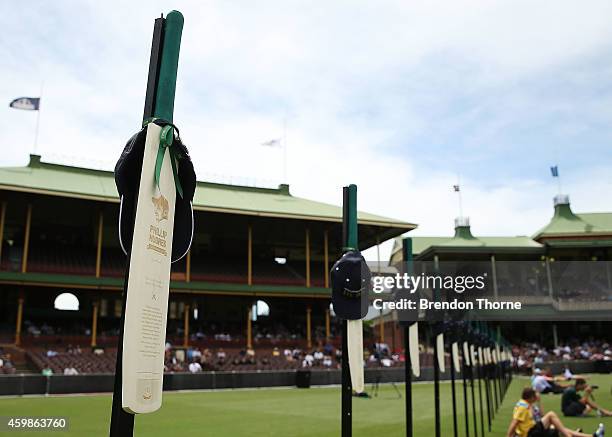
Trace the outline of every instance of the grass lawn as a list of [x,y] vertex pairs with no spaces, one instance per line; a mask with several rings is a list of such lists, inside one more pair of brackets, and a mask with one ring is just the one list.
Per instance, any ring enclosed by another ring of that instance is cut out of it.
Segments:
[[[339,436],[340,391],[338,387],[303,389],[271,389],[206,392],[165,393],[162,408],[158,412],[136,417],[135,436],[166,436],[170,435],[193,436]],[[50,416],[68,416],[71,430],[65,433],[53,432],[52,436],[108,436],[111,399],[109,395],[76,396],[0,398],[0,416],[23,415]],[[404,436],[404,399],[399,399],[393,386],[382,386],[377,398],[353,400],[353,436]],[[433,384],[415,384],[413,390],[415,436],[434,436]],[[523,386],[529,382],[525,379],[515,379],[492,425],[491,436],[504,436],[514,404]],[[451,387],[449,383],[441,383],[442,437],[452,436],[452,416]],[[601,387],[596,393],[597,401],[608,407],[612,407],[612,396],[610,390],[611,377],[597,375],[590,380]],[[594,417],[566,420],[573,427],[582,427],[591,433],[602,419]],[[464,434],[462,385],[457,384],[460,437]],[[560,396],[546,395],[543,400],[544,408],[559,411]],[[40,436],[41,432],[25,432],[13,433],[19,436]],[[606,418],[603,422],[612,430],[612,419]],[[473,424],[470,422],[470,435],[473,436]],[[404,386],[397,386],[403,392]]]

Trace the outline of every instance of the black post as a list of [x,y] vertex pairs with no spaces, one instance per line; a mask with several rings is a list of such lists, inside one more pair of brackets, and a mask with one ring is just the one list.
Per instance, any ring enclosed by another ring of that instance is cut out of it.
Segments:
[[469,437],[470,434],[469,429],[469,406],[468,402],[467,381],[467,369],[465,352],[462,345],[461,351],[462,361],[462,375],[463,389],[464,405],[465,427],[465,437]]
[[454,356],[454,352],[451,341],[451,349],[450,356],[451,360],[450,367],[451,378],[452,400],[453,426],[453,432],[454,437],[458,437],[457,413],[456,408],[456,396],[455,377]]
[[484,412],[482,394],[482,358],[480,353],[481,349],[479,349],[478,354],[477,381],[478,379],[478,390],[479,402],[480,416],[481,432],[484,437]]
[[434,348],[433,355],[434,385],[434,396],[435,430],[435,437],[441,437],[440,407],[440,387],[439,383],[440,375],[440,371],[439,366],[437,360],[438,353],[437,340],[437,331],[433,328],[437,325],[432,325],[433,335],[433,340]]
[[[130,262],[130,257],[128,252],[122,298],[122,312],[120,322],[120,328],[117,351],[115,377],[113,391],[110,430],[109,437],[132,437],[134,426],[134,415],[124,411],[122,407],[122,359],[125,313],[127,294],[128,275]],[[136,209],[134,208],[134,216]],[[133,223],[135,216],[132,220]]]
[[[406,427],[406,437],[413,437],[413,420],[412,397],[412,358],[410,352],[410,323],[404,323],[404,343],[405,365],[405,405]],[[404,271],[409,275],[413,275],[413,258],[412,239],[408,237],[402,240],[402,246],[404,265]],[[416,321],[412,323],[417,323]]]
[[491,400],[490,379],[489,374],[490,366],[488,363],[484,368],[485,398],[486,402],[487,414],[487,419],[488,429],[491,433],[491,418],[492,420],[491,413],[492,415],[491,406]]
[[[118,340],[115,376],[113,391],[110,431],[110,437],[129,437],[133,436],[134,423],[134,415],[124,411],[122,407],[122,360],[125,314],[131,250],[127,256],[122,297],[122,311],[120,321],[120,328]],[[155,104],[157,84],[158,81],[163,43],[164,18],[157,18],[154,23],[154,28],[151,48],[149,69],[143,118],[145,120],[152,117]],[[132,227],[135,220],[136,208],[133,208]],[[137,205],[138,195],[136,191],[134,205]]]
[[[498,373],[499,363],[493,363],[493,380],[492,378],[494,393],[495,407],[494,414],[498,412],[501,401],[501,396],[499,384],[499,371]],[[498,358],[496,352],[496,359]]]
[[[348,324],[347,320],[343,320],[342,325],[342,372],[341,407],[341,433],[342,437],[352,437],[352,385],[350,373],[348,350]],[[343,252],[349,248],[358,249],[358,244],[357,197],[357,188],[354,184],[343,188]]]
[[413,437],[413,429],[412,406],[412,361],[410,356],[409,335],[409,327],[404,325],[404,339],[405,361],[405,404],[406,426],[406,437]]
[[475,437],[478,437],[478,431],[476,403],[475,389],[474,376],[475,371],[474,370],[476,365],[473,359],[472,361],[471,359],[470,376],[471,395],[472,403],[473,420],[474,426],[474,433]]
[[341,426],[341,433],[342,437],[352,437],[352,388],[348,355],[348,345],[347,324],[347,320],[342,320],[342,384],[341,407],[342,411]]

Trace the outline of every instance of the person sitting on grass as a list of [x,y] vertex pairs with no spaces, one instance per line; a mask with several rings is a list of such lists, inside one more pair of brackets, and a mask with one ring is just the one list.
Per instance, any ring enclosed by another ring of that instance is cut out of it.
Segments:
[[552,437],[560,435],[566,437],[604,437],[604,427],[602,423],[593,434],[585,434],[581,432],[571,430],[565,427],[557,415],[552,411],[547,413],[537,422],[534,420],[532,407],[538,398],[536,391],[529,387],[523,390],[521,398],[515,405],[512,420],[507,432],[507,437]]
[[[564,391],[561,402],[561,408],[565,416],[572,417],[588,415],[593,410],[597,411],[599,416],[612,416],[612,412],[600,407],[591,399],[593,387],[587,384],[585,380],[581,378],[577,378],[575,381],[575,385],[569,387]],[[584,396],[581,397],[578,392],[584,391]]]
[[556,394],[560,394],[570,386],[557,384],[550,368],[548,368],[543,371],[539,369],[535,369],[533,378],[532,379],[532,388],[539,393],[544,394],[551,393]]

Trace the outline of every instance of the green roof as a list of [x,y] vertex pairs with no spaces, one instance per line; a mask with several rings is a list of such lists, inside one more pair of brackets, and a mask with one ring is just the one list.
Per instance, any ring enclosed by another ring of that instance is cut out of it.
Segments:
[[567,196],[559,196],[555,201],[555,211],[551,221],[534,235],[534,239],[540,240],[548,238],[571,237],[578,237],[582,238],[591,236],[595,237],[608,236],[612,236],[612,213],[587,213],[577,214],[572,211]]
[[[337,222],[341,221],[342,211],[340,207],[333,205],[292,196],[287,185],[281,185],[277,188],[263,188],[239,186],[206,182],[198,182],[193,202],[194,209],[197,210],[274,217]],[[76,167],[42,162],[39,155],[30,155],[30,163],[25,167],[16,167],[0,168],[0,189],[88,199],[111,202],[118,202],[118,195],[115,185],[113,172]],[[358,212],[359,224],[397,228],[406,231],[416,228],[414,224],[364,212]]]
[[[502,252],[515,252],[536,251],[541,250],[543,246],[529,237],[525,236],[506,236],[476,237],[472,235],[469,226],[458,226],[454,236],[450,237],[429,237],[411,236],[412,241],[413,255],[418,256],[430,251],[435,253],[446,252],[464,252],[468,253],[481,252],[491,253]],[[405,236],[395,238],[392,256],[401,250],[402,246],[402,240]]]

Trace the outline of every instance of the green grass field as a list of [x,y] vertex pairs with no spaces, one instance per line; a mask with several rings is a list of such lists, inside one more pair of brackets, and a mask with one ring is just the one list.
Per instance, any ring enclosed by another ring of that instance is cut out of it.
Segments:
[[[156,413],[136,417],[135,435],[148,437],[173,435],[192,436],[339,436],[340,388],[332,388],[238,390],[233,391],[165,393],[163,407]],[[52,416],[68,416],[71,430],[65,433],[53,432],[52,436],[107,436],[111,401],[110,395],[78,396],[0,398],[0,416],[23,415]],[[404,436],[404,398],[399,400],[393,386],[382,386],[377,398],[353,400],[354,436]],[[433,436],[433,384],[417,384],[413,386],[415,436]],[[516,378],[493,422],[491,436],[504,436],[514,403],[527,380]],[[441,383],[443,437],[452,436],[451,388],[449,383]],[[601,386],[596,392],[597,402],[612,408],[611,377],[598,375],[591,378],[591,382]],[[566,420],[567,424],[591,432],[602,419],[594,417]],[[544,408],[559,411],[560,396],[546,395],[543,400]],[[458,383],[460,436],[464,436],[462,386]],[[12,434],[19,436],[41,436],[40,432],[22,432]],[[612,418],[605,418],[604,423],[612,430]]]

